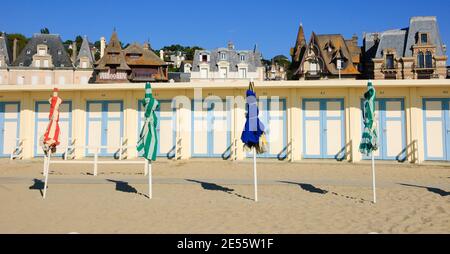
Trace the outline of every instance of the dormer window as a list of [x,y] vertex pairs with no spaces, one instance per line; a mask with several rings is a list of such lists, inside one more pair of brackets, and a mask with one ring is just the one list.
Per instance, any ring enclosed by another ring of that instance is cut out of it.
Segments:
[[38,48],[38,54],[39,56],[43,56],[47,54],[47,47],[44,45],[39,45]]
[[226,60],[226,54],[222,52],[220,54],[220,60]]
[[392,54],[387,54],[386,57],[386,69],[390,69],[390,70],[394,69],[394,55]]
[[200,61],[206,63],[209,61],[209,55],[205,54],[201,54],[200,57]]
[[61,49],[60,51],[59,49],[57,53],[59,54],[57,55],[59,55],[63,54],[62,53]]
[[245,55],[240,55],[240,61],[244,62],[246,59]]
[[420,35],[420,44],[425,45],[429,44],[428,43],[428,38],[429,40],[428,35],[427,33],[423,33],[421,34]]
[[26,54],[29,55],[31,54],[31,50],[29,49],[27,49]]

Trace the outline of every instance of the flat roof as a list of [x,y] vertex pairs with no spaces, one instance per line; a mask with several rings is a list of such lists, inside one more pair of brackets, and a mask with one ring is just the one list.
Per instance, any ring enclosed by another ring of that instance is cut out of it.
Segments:
[[[144,89],[146,83],[115,83],[107,84],[83,84],[47,85],[0,85],[0,92],[19,91],[47,91],[57,87],[62,91],[81,91],[100,90],[104,91],[123,90],[137,90]],[[255,88],[274,89],[288,89],[303,88],[307,89],[320,88],[362,88],[367,86],[368,80],[322,80],[318,81],[267,81],[255,82]],[[244,82],[228,81],[204,81],[206,82],[170,83],[153,83],[151,87],[155,90],[166,90],[189,89],[201,88],[204,89],[244,89],[248,88],[248,83]],[[394,88],[417,87],[450,87],[450,79],[434,79],[430,80],[376,80],[372,81],[375,87]]]

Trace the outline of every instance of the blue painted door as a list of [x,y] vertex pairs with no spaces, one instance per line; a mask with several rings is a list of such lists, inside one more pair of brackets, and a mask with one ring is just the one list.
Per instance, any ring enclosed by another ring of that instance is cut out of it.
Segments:
[[192,125],[191,132],[192,130],[191,145],[192,157],[225,158],[229,155],[231,143],[231,121],[230,123],[231,115],[228,103],[222,100],[205,100],[205,101],[192,102]]
[[93,156],[95,151],[95,147],[101,147],[99,154],[101,156],[113,156],[118,150],[120,145],[120,141],[123,136],[123,101],[87,101],[87,128],[86,143],[88,147],[86,150],[86,156]]
[[339,159],[345,156],[345,128],[344,99],[303,99],[303,157],[307,159]]
[[[50,105],[48,101],[39,101],[35,103],[35,129],[34,156],[39,157],[44,156],[43,151],[40,145],[40,138],[44,135],[49,122],[49,118]],[[71,101],[64,101],[60,107],[60,116],[59,120],[60,132],[60,144],[57,148],[57,152],[56,155],[62,155],[67,147],[71,141],[72,133],[72,105]]]
[[[404,100],[400,98],[381,98],[376,100],[376,123],[377,123],[379,150],[375,152],[375,159],[380,160],[392,160],[403,161],[406,157],[406,136],[405,113]],[[363,106],[363,100],[361,103],[361,109]],[[364,159],[370,159],[370,157],[364,157]],[[362,129],[363,131],[363,123],[361,123]]]
[[[158,157],[166,157],[170,159],[175,158],[177,124],[176,123],[176,108],[172,108],[172,102],[169,100],[159,100],[160,106],[156,112],[156,114],[158,119],[157,132],[159,144],[158,147]],[[138,139],[142,126],[142,125],[145,120],[145,114],[142,103],[142,99],[138,103],[139,116],[138,123]]]
[[15,148],[18,142],[19,135],[20,121],[20,102],[0,102],[0,157],[9,157]]
[[[272,99],[264,98],[260,97],[258,100],[259,118],[264,125],[265,129],[266,138],[268,143],[267,152],[263,154],[257,156],[260,158],[274,158],[285,159],[287,155],[286,147],[287,145],[287,122],[286,103],[286,99]],[[246,154],[250,159],[254,154],[250,152]]]
[[425,160],[434,161],[450,161],[450,123],[449,119],[450,105],[450,98],[431,98],[423,100],[423,113],[424,135],[424,144]]

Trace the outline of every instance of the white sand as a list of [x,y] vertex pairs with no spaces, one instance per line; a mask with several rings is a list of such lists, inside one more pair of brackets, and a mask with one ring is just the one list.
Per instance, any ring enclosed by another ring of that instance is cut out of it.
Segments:
[[[52,165],[47,200],[42,200],[39,184],[35,185],[33,179],[42,180],[42,161],[14,162],[0,159],[0,233],[237,233],[411,233],[450,233],[450,166],[419,166],[391,164],[377,165],[378,191],[378,204],[372,204],[371,171],[369,164],[327,163],[287,163],[264,161],[258,164],[260,182],[258,203],[253,202],[252,162],[231,162],[215,160],[196,160],[180,162],[159,162],[154,165],[154,200],[146,199],[147,187],[141,166],[104,165],[99,167],[100,176],[96,177],[87,174],[92,172],[92,165]],[[117,184],[106,179],[125,182],[116,190]],[[416,186],[435,188],[430,190]],[[30,189],[31,185],[38,189]]]

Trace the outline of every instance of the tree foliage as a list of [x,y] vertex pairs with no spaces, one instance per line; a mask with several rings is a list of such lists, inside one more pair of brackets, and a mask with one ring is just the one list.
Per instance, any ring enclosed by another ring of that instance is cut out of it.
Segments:
[[17,39],[17,55],[21,54],[20,53],[25,47],[29,40],[25,35],[18,33],[14,33],[12,34],[7,34],[8,47],[11,51],[12,53],[14,42],[14,40]]
[[49,29],[45,27],[46,28],[42,28],[40,31],[41,34],[50,34],[50,33]]
[[[164,47],[160,49],[162,50],[166,53],[164,54],[167,55],[175,54],[178,52],[184,53],[186,56],[186,60],[193,60],[194,55],[196,50],[202,50],[204,49],[198,46],[191,46],[193,47],[187,46],[183,46],[179,44],[174,44],[169,46],[164,46]],[[159,51],[158,54],[159,56]]]

